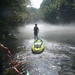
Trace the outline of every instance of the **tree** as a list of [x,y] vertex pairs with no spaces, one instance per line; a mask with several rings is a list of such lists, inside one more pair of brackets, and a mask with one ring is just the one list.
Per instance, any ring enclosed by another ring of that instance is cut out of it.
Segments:
[[41,12],[41,16],[42,14],[41,18],[46,21],[53,23],[66,22],[70,22],[75,21],[75,0],[43,0],[43,4],[42,2],[40,10]]
[[0,3],[0,24],[3,26],[9,26],[13,25],[11,26],[19,25],[19,24],[27,21],[29,17],[28,18],[29,14],[27,10],[27,5],[31,4],[30,3],[30,1],[28,0],[1,0]]

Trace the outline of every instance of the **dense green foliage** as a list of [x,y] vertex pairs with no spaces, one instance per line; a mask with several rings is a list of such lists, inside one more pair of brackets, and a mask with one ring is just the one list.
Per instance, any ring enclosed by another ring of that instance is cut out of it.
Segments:
[[0,0],[0,25],[4,26],[3,25],[5,26],[6,24],[6,26],[11,25],[13,26],[18,25],[23,22],[26,22],[29,18],[29,14],[27,10],[27,5],[31,4],[30,3],[30,1],[28,0]]
[[27,10],[29,13],[29,20],[31,23],[36,22],[39,20],[39,9],[38,9],[31,7],[32,8],[28,8]]
[[68,22],[66,23],[70,22],[74,22],[75,20],[75,0],[43,0],[43,1],[40,8],[40,13],[39,10],[31,7],[27,7],[29,4],[30,6],[30,0],[1,0],[0,3],[0,25],[5,26],[3,27],[7,26],[5,27],[9,26],[7,27],[11,26],[22,25],[22,23],[24,23],[35,22],[39,20],[39,15],[42,20],[53,23],[60,23],[58,22],[62,23],[61,22],[63,23]]
[[65,23],[63,22],[71,22],[75,21],[75,0],[43,0],[43,4],[42,2],[40,10],[41,11],[41,15],[43,15],[40,17],[46,21],[53,23],[57,23],[61,22]]

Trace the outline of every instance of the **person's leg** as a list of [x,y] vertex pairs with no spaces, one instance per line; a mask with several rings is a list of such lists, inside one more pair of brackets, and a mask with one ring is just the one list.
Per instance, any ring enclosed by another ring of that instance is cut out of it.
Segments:
[[37,40],[37,35],[36,36],[35,34],[34,39]]
[[37,32],[34,32],[34,39],[37,40]]
[[36,40],[38,40],[38,32],[36,35]]

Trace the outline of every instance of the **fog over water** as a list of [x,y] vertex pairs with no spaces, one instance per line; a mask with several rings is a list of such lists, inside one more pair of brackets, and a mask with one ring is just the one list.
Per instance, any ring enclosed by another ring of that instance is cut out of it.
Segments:
[[[63,42],[65,42],[70,43],[68,42],[72,43],[73,42],[74,44],[75,39],[74,41],[75,35],[75,28],[74,24],[69,25],[71,24],[67,25],[59,24],[61,25],[55,25],[43,23],[36,23],[38,24],[39,32],[39,38],[45,39],[49,41],[55,41],[60,42],[58,41]],[[20,33],[24,35],[21,35],[24,37],[22,38],[27,38],[28,39],[29,38],[30,39],[34,37],[33,31],[34,25],[35,24],[28,24],[30,25],[26,25],[22,27],[21,27],[18,29]]]
[[[20,46],[18,47],[22,49],[19,53],[16,54],[16,59],[17,57],[18,61],[25,62],[29,63],[28,67],[29,66],[28,70],[30,73],[30,75],[75,75],[75,59],[74,61],[75,57],[75,28],[74,24],[69,24],[65,25],[61,24],[59,25],[55,25],[44,23],[36,23],[38,24],[39,32],[39,38],[42,39],[45,45],[45,51],[44,49],[43,53],[39,54],[33,54],[31,48],[34,41],[34,37],[33,30],[35,24],[23,25],[25,26],[18,27],[18,34],[16,34],[19,39],[19,41],[21,41],[22,46],[21,48]],[[23,49],[22,50],[23,45],[25,49]]]

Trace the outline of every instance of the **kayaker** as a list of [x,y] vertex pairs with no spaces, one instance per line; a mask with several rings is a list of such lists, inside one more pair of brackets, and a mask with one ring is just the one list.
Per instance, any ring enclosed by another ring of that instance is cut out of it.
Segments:
[[39,29],[37,26],[37,24],[35,24],[34,31],[34,39],[38,39],[38,35]]

